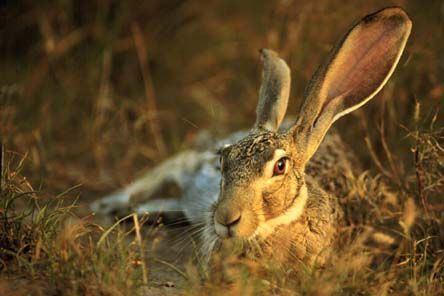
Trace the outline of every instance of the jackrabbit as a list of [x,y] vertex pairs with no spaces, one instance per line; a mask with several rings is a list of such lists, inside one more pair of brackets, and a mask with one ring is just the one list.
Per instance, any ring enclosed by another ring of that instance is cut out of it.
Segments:
[[[352,154],[344,145],[336,133],[325,134],[336,120],[362,106],[378,93],[392,74],[400,58],[411,30],[411,22],[407,14],[400,8],[386,8],[365,17],[351,28],[338,42],[324,63],[317,71],[306,89],[304,103],[296,121],[281,128],[287,106],[290,89],[290,71],[286,63],[272,50],[262,49],[261,54],[264,65],[263,80],[259,93],[256,122],[250,132],[238,132],[215,144],[199,149],[190,149],[166,161],[136,182],[108,197],[93,204],[93,210],[106,213],[124,208],[129,210],[132,204],[138,212],[183,212],[191,223],[204,225],[202,244],[202,252],[209,257],[220,241],[240,241],[245,249],[266,256],[272,256],[279,262],[303,261],[312,264],[317,262],[322,264],[328,256],[327,251],[334,242],[342,214],[337,197],[347,191],[346,176],[353,173],[358,165]],[[182,192],[180,197],[175,199],[153,199],[163,185],[176,183]]]

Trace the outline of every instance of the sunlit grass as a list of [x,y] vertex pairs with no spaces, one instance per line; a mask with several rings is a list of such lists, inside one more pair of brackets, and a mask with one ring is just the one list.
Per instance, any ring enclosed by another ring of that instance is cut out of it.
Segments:
[[[118,221],[108,229],[104,229],[100,226],[91,222],[91,217],[77,217],[73,212],[75,204],[66,200],[62,194],[45,201],[39,199],[39,193],[34,191],[20,173],[22,161],[18,168],[12,169],[8,166],[4,175],[3,185],[0,202],[0,238],[1,280],[0,291],[11,291],[18,287],[25,292],[46,295],[126,295],[136,293],[147,284],[147,269],[144,253],[140,247],[143,243],[140,233],[140,223],[137,215],[132,215]],[[134,225],[122,227],[123,220],[127,220]]]

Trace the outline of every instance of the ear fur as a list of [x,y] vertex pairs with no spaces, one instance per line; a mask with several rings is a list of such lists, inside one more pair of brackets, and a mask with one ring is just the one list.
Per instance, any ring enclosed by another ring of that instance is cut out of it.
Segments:
[[259,93],[259,100],[256,111],[256,120],[254,128],[259,129],[264,129],[272,131],[276,131],[279,127],[285,115],[288,103],[291,79],[290,70],[284,60],[280,59],[276,52],[268,49],[261,49],[260,51],[264,66],[262,82]]
[[304,152],[303,160],[307,162],[316,150],[332,123],[341,117],[365,104],[379,92],[393,73],[403,51],[410,33],[412,24],[407,14],[400,8],[391,7],[383,9],[365,17],[355,25],[339,41],[333,49],[327,60],[316,72],[306,90],[305,101],[298,120],[292,130],[296,142],[299,146],[298,150]]

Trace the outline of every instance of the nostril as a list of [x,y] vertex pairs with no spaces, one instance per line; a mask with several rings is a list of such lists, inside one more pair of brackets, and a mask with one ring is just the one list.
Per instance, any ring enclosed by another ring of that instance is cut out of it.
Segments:
[[221,209],[216,212],[216,220],[218,223],[227,227],[230,227],[234,226],[240,222],[241,218],[241,211],[236,211],[224,209]]
[[241,219],[241,215],[239,212],[239,215],[230,222],[227,224],[225,225],[228,226],[230,227],[235,225],[239,223]]

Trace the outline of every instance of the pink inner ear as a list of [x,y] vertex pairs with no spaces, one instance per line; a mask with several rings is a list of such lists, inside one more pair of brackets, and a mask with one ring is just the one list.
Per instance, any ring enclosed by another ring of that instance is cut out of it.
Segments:
[[403,34],[396,22],[384,21],[364,24],[357,27],[350,33],[328,70],[325,78],[327,94],[327,102],[342,95],[346,95],[343,107],[347,108],[356,104],[363,100],[375,91],[388,75],[397,57],[399,50],[399,43],[403,41]]

